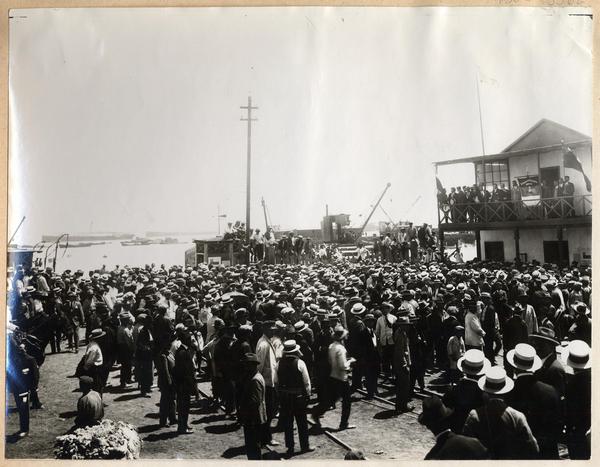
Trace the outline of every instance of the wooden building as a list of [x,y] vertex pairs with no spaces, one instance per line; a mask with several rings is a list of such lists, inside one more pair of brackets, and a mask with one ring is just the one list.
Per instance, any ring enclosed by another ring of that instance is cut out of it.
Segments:
[[[591,184],[592,168],[592,139],[588,136],[554,122],[544,119],[536,124],[500,153],[436,162],[436,176],[440,167],[466,163],[473,165],[474,175],[473,184],[484,185],[491,192],[495,186],[507,188],[508,197],[501,201],[454,203],[438,202],[438,219],[440,242],[444,242],[444,232],[475,232],[478,257],[485,260],[516,261],[528,262],[534,260],[544,263],[566,264],[574,261],[591,264],[592,226],[592,203]],[[574,187],[574,194],[566,196],[557,196],[556,183],[568,176]],[[448,194],[455,185],[449,176],[441,181]]]

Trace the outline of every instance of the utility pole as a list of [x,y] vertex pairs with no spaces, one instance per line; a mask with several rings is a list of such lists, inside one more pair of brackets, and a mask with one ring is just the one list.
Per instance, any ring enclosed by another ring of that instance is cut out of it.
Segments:
[[250,242],[251,229],[250,222],[251,185],[251,125],[252,121],[257,121],[258,119],[252,117],[252,110],[257,110],[258,107],[252,107],[252,99],[249,95],[247,106],[240,106],[240,109],[247,110],[247,117],[239,119],[242,121],[247,121],[247,158],[246,201],[246,242]]

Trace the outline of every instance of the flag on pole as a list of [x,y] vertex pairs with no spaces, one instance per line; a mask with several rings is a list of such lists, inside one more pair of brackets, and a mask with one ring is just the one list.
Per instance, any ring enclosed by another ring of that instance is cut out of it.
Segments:
[[591,181],[588,177],[584,172],[581,162],[572,150],[572,149],[567,147],[563,155],[563,163],[565,168],[570,168],[579,172],[583,175],[585,182],[587,191],[590,192],[592,191]]
[[443,192],[443,186],[441,182],[437,176],[436,175],[436,180],[437,190],[441,192],[442,190]]

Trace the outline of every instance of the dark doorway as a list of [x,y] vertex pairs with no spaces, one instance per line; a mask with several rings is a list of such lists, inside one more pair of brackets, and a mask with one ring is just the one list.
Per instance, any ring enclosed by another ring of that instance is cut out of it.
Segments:
[[543,241],[544,257],[544,261],[547,263],[553,263],[562,266],[569,264],[569,256],[568,241]]
[[485,253],[485,259],[488,261],[499,261],[503,262],[505,260],[504,249],[504,241],[487,241],[484,243]]
[[554,188],[555,182],[559,181],[560,175],[560,166],[554,166],[550,167],[540,168],[541,197],[542,199],[554,197]]

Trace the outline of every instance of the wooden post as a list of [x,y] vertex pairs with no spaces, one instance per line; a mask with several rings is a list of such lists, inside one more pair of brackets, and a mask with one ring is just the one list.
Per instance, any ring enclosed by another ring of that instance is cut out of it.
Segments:
[[515,251],[516,261],[517,265],[520,265],[521,261],[520,256],[520,244],[519,240],[520,238],[520,232],[518,228],[515,228],[514,233],[515,247]]
[[477,256],[479,260],[482,260],[481,249],[481,241],[480,230],[476,230],[475,232],[476,240]]

